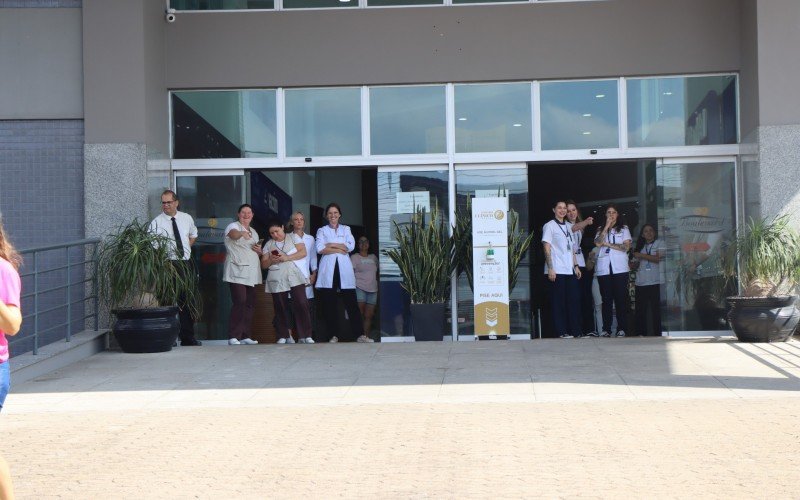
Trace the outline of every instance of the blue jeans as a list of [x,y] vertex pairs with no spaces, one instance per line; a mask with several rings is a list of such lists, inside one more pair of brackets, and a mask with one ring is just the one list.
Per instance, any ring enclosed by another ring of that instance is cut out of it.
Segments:
[[3,405],[9,391],[10,385],[10,373],[9,362],[7,361],[0,364],[0,410],[2,410]]

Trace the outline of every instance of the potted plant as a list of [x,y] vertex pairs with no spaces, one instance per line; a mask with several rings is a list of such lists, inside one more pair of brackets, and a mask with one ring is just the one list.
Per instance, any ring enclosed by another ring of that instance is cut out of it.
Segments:
[[787,215],[768,220],[750,220],[743,233],[739,233],[722,257],[722,267],[724,276],[729,282],[738,278],[742,295],[727,298],[730,308],[727,319],[738,339],[745,342],[776,342],[789,340],[800,319],[800,311],[795,307],[797,287],[800,282],[800,235],[791,227]]
[[104,307],[117,317],[112,327],[115,338],[124,352],[162,352],[171,350],[179,332],[178,309],[176,305],[179,297],[184,296],[194,318],[199,318],[201,305],[195,274],[191,272],[182,272],[170,261],[168,250],[173,243],[168,237],[150,232],[148,224],[134,220],[106,237],[101,244],[97,257],[95,271],[97,279],[99,299]]
[[409,293],[411,304],[411,320],[414,336],[416,341],[442,340],[445,326],[445,305],[450,296],[451,278],[455,265],[454,252],[454,241],[437,206],[428,214],[424,208],[418,208],[414,214],[410,223],[400,226],[395,221],[395,237],[398,243],[398,247],[387,250],[387,255],[398,265],[402,278],[402,287]]

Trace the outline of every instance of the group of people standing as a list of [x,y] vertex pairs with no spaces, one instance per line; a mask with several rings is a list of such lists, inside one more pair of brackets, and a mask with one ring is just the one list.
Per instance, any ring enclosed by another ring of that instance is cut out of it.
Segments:
[[544,225],[542,239],[545,256],[545,273],[550,283],[550,295],[555,333],[561,338],[604,337],[624,337],[628,322],[629,297],[628,290],[631,266],[636,270],[636,333],[646,335],[648,310],[652,319],[651,326],[654,335],[661,335],[660,301],[661,263],[665,251],[652,224],[644,224],[631,259],[629,253],[632,247],[632,236],[615,204],[606,205],[604,225],[597,229],[593,239],[594,247],[588,255],[584,255],[581,245],[584,232],[595,223],[592,217],[582,219],[577,204],[570,200],[558,200],[553,207],[554,218]]
[[342,214],[339,204],[331,203],[324,209],[328,224],[318,230],[315,238],[305,233],[305,216],[300,212],[295,212],[291,219],[291,231],[287,233],[283,223],[277,220],[271,221],[267,227],[269,239],[262,240],[251,224],[254,212],[249,204],[239,206],[237,221],[230,224],[225,230],[225,244],[227,253],[223,280],[229,283],[233,303],[229,326],[229,345],[256,344],[250,337],[250,327],[254,313],[256,287],[262,283],[261,268],[268,269],[264,288],[272,297],[275,314],[275,326],[279,344],[295,343],[291,330],[297,334],[297,343],[313,345],[313,319],[316,315],[314,304],[317,300],[325,323],[328,342],[338,342],[340,337],[338,301],[341,296],[352,337],[363,343],[375,342],[368,336],[377,298],[377,257],[368,253],[369,241],[364,237],[359,238],[359,252],[351,256],[356,244],[350,227],[340,223]]

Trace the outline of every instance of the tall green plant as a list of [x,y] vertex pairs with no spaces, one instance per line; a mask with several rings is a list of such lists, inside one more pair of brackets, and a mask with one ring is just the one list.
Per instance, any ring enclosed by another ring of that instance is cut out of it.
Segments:
[[100,245],[95,271],[99,290],[98,294],[102,304],[110,310],[121,308],[144,308],[152,306],[153,297],[162,305],[175,305],[180,297],[184,295],[192,316],[196,319],[201,316],[202,306],[195,273],[188,267],[178,267],[172,264],[169,257],[169,249],[175,244],[171,239],[163,235],[152,233],[149,229],[149,224],[134,220],[106,237]]
[[455,267],[455,248],[453,239],[439,209],[435,207],[428,216],[424,208],[420,208],[413,214],[410,224],[400,226],[395,221],[394,225],[398,247],[387,250],[387,254],[399,267],[402,277],[402,287],[409,293],[412,304],[424,304],[444,302],[450,297],[451,284],[450,280]]
[[794,292],[800,282],[800,234],[790,226],[788,215],[783,215],[772,219],[750,220],[743,231],[739,233],[723,255],[722,266],[724,276],[730,282],[738,277],[744,296],[755,297],[764,297]]
[[[458,210],[456,214],[456,221],[454,229],[454,237],[456,241],[456,248],[457,270],[458,274],[465,273],[467,277],[470,288],[474,290],[473,280],[472,239],[472,221],[471,198],[467,197],[466,210]],[[519,225],[519,214],[512,208],[509,212],[508,243],[509,267],[508,271],[509,293],[515,288],[518,278],[518,268],[520,263],[524,258],[534,238],[534,232],[525,235]]]

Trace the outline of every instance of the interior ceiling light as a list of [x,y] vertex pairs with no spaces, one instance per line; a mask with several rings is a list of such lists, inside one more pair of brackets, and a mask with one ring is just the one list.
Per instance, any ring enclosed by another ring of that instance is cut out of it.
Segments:
[[460,121],[467,121],[467,118],[465,117],[461,117],[457,119]]
[[581,116],[586,117],[590,117],[592,116],[591,113],[585,113]]
[[591,135],[591,132],[589,131],[586,131],[582,132],[582,135]]
[[516,127],[522,127],[522,124],[520,123],[515,123],[511,126]]
[[597,94],[595,97],[599,99],[600,98],[604,98],[605,96],[605,94]]
[[674,95],[672,94],[674,93],[667,91],[669,92],[664,92],[663,95],[668,96]]

